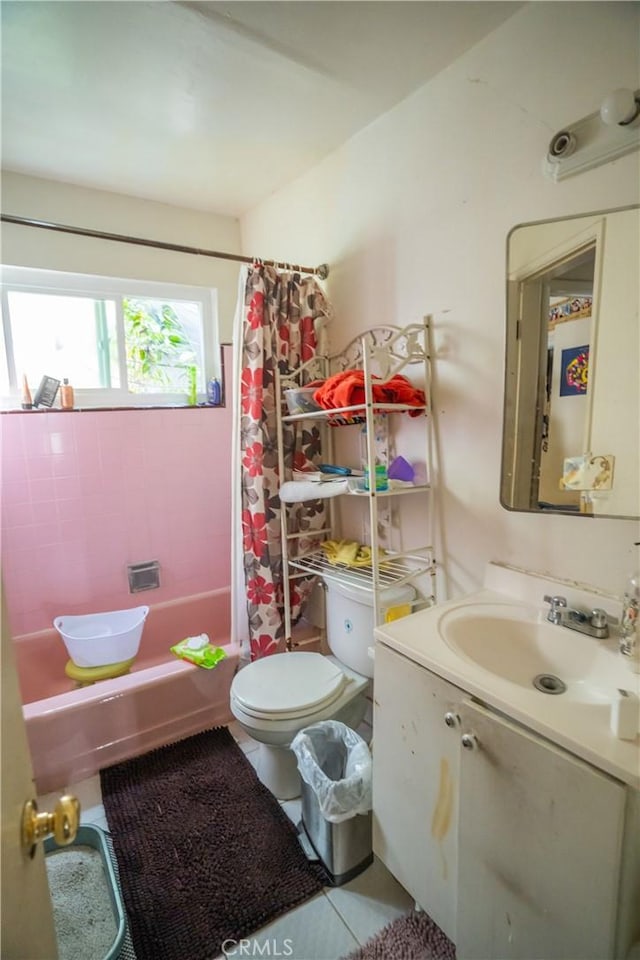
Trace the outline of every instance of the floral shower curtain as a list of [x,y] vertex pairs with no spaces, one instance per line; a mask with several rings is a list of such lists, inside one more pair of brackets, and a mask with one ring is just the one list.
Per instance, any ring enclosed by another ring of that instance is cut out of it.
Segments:
[[[246,277],[237,316],[236,345],[239,361],[236,365],[240,456],[239,472],[243,567],[251,660],[282,651],[285,644],[279,486],[284,480],[278,473],[275,372],[286,374],[316,356],[320,327],[330,318],[330,306],[316,280],[296,273],[280,273],[273,267],[256,264],[243,273]],[[320,437],[318,428],[305,422],[284,426],[285,466],[303,468],[317,463],[320,458]],[[299,543],[306,550],[312,542],[313,531],[325,525],[324,502],[294,505],[289,512],[290,531],[309,532],[311,538]],[[311,584],[309,580],[292,580],[291,585],[291,606],[293,620],[298,616]]]

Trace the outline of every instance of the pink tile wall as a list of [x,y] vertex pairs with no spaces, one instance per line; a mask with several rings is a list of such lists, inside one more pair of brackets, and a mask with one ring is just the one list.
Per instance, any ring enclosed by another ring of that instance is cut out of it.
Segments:
[[[0,416],[2,448],[2,574],[13,636],[48,628],[54,616],[152,604],[230,585],[231,489],[231,385],[227,377],[227,407],[221,408],[16,413]],[[126,564],[148,560],[160,561],[161,589],[135,594],[129,594]],[[231,358],[227,355],[225,368],[231,371]]]

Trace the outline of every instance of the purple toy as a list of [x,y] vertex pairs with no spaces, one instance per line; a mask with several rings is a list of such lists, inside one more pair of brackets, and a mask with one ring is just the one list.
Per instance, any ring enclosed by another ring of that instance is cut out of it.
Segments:
[[388,474],[388,478],[409,482],[413,481],[415,476],[415,472],[412,466],[401,456],[397,456],[392,462],[389,467]]

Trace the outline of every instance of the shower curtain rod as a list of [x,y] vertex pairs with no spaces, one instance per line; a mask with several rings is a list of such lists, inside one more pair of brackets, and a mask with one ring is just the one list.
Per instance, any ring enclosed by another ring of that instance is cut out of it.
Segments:
[[3,222],[89,237],[150,247],[195,255],[246,263],[258,262],[271,266],[285,268],[302,273],[316,275],[321,279],[326,279],[329,274],[329,267],[326,263],[314,268],[271,260],[266,260],[234,254],[153,240],[87,229],[56,223],[3,214],[0,217]]

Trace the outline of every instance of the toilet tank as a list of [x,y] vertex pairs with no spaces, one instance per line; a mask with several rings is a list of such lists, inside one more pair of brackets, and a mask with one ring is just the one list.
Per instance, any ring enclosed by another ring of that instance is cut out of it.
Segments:
[[[373,593],[339,582],[326,580],[326,622],[327,642],[333,653],[341,662],[363,676],[373,677],[373,661],[368,654],[368,648],[374,644],[374,602]],[[416,591],[408,585],[384,589],[381,594],[381,614],[383,623],[411,613]]]

